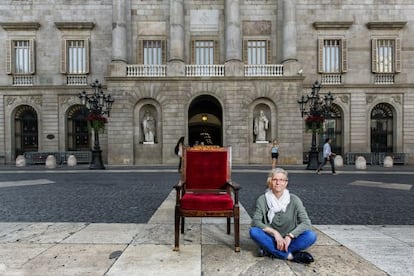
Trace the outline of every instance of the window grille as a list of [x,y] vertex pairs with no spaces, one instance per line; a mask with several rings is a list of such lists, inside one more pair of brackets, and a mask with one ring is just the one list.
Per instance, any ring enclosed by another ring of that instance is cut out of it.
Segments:
[[195,64],[198,65],[210,65],[214,64],[214,41],[195,41]]
[[324,40],[323,51],[323,72],[328,73],[339,73],[340,71],[340,40]]
[[318,62],[318,69],[319,73],[324,74],[339,74],[347,72],[347,40],[340,38],[330,39],[320,38],[318,43],[319,43],[318,49],[319,53]]
[[68,64],[68,72],[66,73],[73,74],[83,74],[87,73],[87,50],[85,46],[85,41],[83,40],[69,40],[67,46]]
[[388,39],[385,38],[381,39],[372,39],[372,72],[377,73],[387,74],[391,74],[396,73],[401,71],[401,46],[400,39],[396,38],[392,38]]
[[14,41],[15,61],[15,73],[18,74],[27,74],[31,72],[31,54],[29,42],[28,40],[19,41],[21,40],[17,41]]
[[247,61],[249,65],[267,64],[267,56],[266,41],[248,41],[247,44]]
[[159,65],[163,64],[162,59],[162,48],[161,41],[157,40],[145,40],[147,41],[143,41],[143,46],[144,64],[147,65]]
[[378,40],[377,41],[377,49],[376,53],[377,65],[376,63],[377,68],[377,72],[382,73],[393,73],[394,47],[394,40],[380,39]]

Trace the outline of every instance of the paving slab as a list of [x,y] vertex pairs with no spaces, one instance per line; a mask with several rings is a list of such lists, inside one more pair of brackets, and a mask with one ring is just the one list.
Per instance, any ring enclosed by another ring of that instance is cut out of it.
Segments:
[[23,242],[46,243],[56,243],[60,242],[69,237],[74,233],[75,233],[86,227],[86,224],[76,223],[2,223],[2,226],[0,230],[0,242]]
[[105,274],[115,261],[115,259],[111,259],[110,256],[114,251],[123,251],[127,245],[115,244],[58,244],[45,251],[41,254],[30,260],[21,267],[22,271],[27,275],[36,276],[51,276],[74,275],[92,275],[101,276]]
[[84,229],[75,233],[63,241],[63,243],[74,243],[79,244],[83,243],[92,244],[129,244],[139,232],[138,224],[115,224],[95,223],[87,225]]
[[173,276],[201,276],[201,245],[183,245],[179,252],[173,252],[171,245],[140,244],[142,245],[132,245],[127,248],[112,267],[105,275],[110,276],[143,275],[155,275],[160,276],[164,275]]
[[374,265],[379,267],[390,275],[414,275],[414,247],[412,243],[414,236],[414,226],[375,226],[353,225],[332,225],[328,226],[317,226],[317,228],[337,241]]

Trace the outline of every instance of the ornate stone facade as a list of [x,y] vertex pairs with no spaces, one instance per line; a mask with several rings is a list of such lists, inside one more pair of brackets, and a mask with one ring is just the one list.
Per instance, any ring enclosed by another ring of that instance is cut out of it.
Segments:
[[[297,101],[301,95],[308,95],[314,80],[322,82],[321,94],[331,91],[335,97],[335,118],[326,125],[327,132],[323,135],[334,135],[338,152],[345,157],[348,152],[372,152],[383,143],[389,152],[407,154],[407,163],[414,163],[414,121],[408,119],[414,116],[414,69],[412,65],[414,38],[413,31],[414,5],[402,0],[393,1],[389,4],[364,4],[357,0],[334,1],[335,5],[322,0],[221,0],[207,1],[185,0],[131,0],[27,1],[8,1],[0,5],[0,61],[7,66],[0,66],[0,162],[14,163],[16,156],[22,148],[21,109],[27,106],[37,114],[35,148],[39,151],[65,151],[72,147],[68,137],[72,132],[69,111],[78,104],[78,93],[91,88],[87,84],[99,79],[115,100],[105,133],[101,135],[101,145],[105,162],[111,165],[174,164],[178,162],[173,149],[179,137],[186,136],[186,144],[205,143],[232,146],[232,159],[234,164],[270,164],[270,143],[256,143],[252,124],[259,109],[264,109],[269,122],[266,140],[277,139],[280,144],[279,164],[302,164],[311,143],[311,134],[306,132]],[[87,51],[87,69],[81,74],[68,74],[68,41],[80,42]],[[16,72],[16,58],[13,54],[14,41],[28,41],[32,54],[34,67],[24,75]],[[378,55],[373,55],[373,45],[384,48],[381,43],[391,43],[393,68],[385,73],[376,67]],[[150,110],[156,124],[154,143],[144,143],[141,123],[145,110]],[[330,71],[324,67],[327,57],[323,49],[339,49],[338,70]],[[197,50],[211,42],[209,49],[213,55],[210,64]],[[159,61],[156,65],[148,61],[148,53],[144,49],[157,49]],[[385,120],[374,117],[383,109]],[[378,132],[378,126],[384,121],[385,132]],[[260,54],[265,60],[259,60],[252,56]],[[45,3],[53,4],[53,10]]]

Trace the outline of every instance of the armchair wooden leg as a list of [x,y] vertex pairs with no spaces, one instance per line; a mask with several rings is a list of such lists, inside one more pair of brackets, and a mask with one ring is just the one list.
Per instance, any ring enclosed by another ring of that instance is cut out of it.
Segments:
[[230,234],[231,232],[231,218],[229,217],[227,217],[227,234]]
[[234,222],[234,227],[235,245],[235,252],[240,252],[240,217],[239,208],[237,207],[235,211]]
[[175,223],[174,227],[175,239],[175,243],[173,251],[179,251],[179,247],[180,231],[179,227],[180,225],[180,216],[176,211],[175,216]]
[[181,233],[184,234],[184,229],[185,221],[185,217],[181,217]]

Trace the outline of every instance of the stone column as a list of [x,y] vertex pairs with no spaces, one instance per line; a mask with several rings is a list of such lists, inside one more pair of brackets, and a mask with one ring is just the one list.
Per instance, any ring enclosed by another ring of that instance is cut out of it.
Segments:
[[296,23],[296,0],[283,0],[283,45],[282,49],[283,51],[283,55],[284,75],[290,76],[297,75],[300,69],[300,65],[297,59],[297,49],[296,42],[297,38]]
[[126,22],[126,0],[113,0],[112,29],[112,61],[118,61],[127,62],[127,55]]
[[171,0],[170,5],[170,36],[169,55],[170,57],[167,68],[167,74],[170,76],[179,76],[185,75],[184,54],[184,0]]
[[224,10],[225,16],[225,64],[226,76],[242,76],[244,71],[244,67],[242,61],[242,44],[241,33],[240,10],[240,0],[225,0],[225,6]]
[[283,56],[283,60],[292,59],[296,59],[296,54],[297,56],[296,49],[297,51],[296,42],[296,15],[295,17],[296,9],[296,0],[284,0],[283,3]]
[[112,9],[112,61],[110,67],[110,71],[112,76],[126,76],[127,51],[127,36],[126,9],[126,4],[127,4],[125,0],[113,0]]

